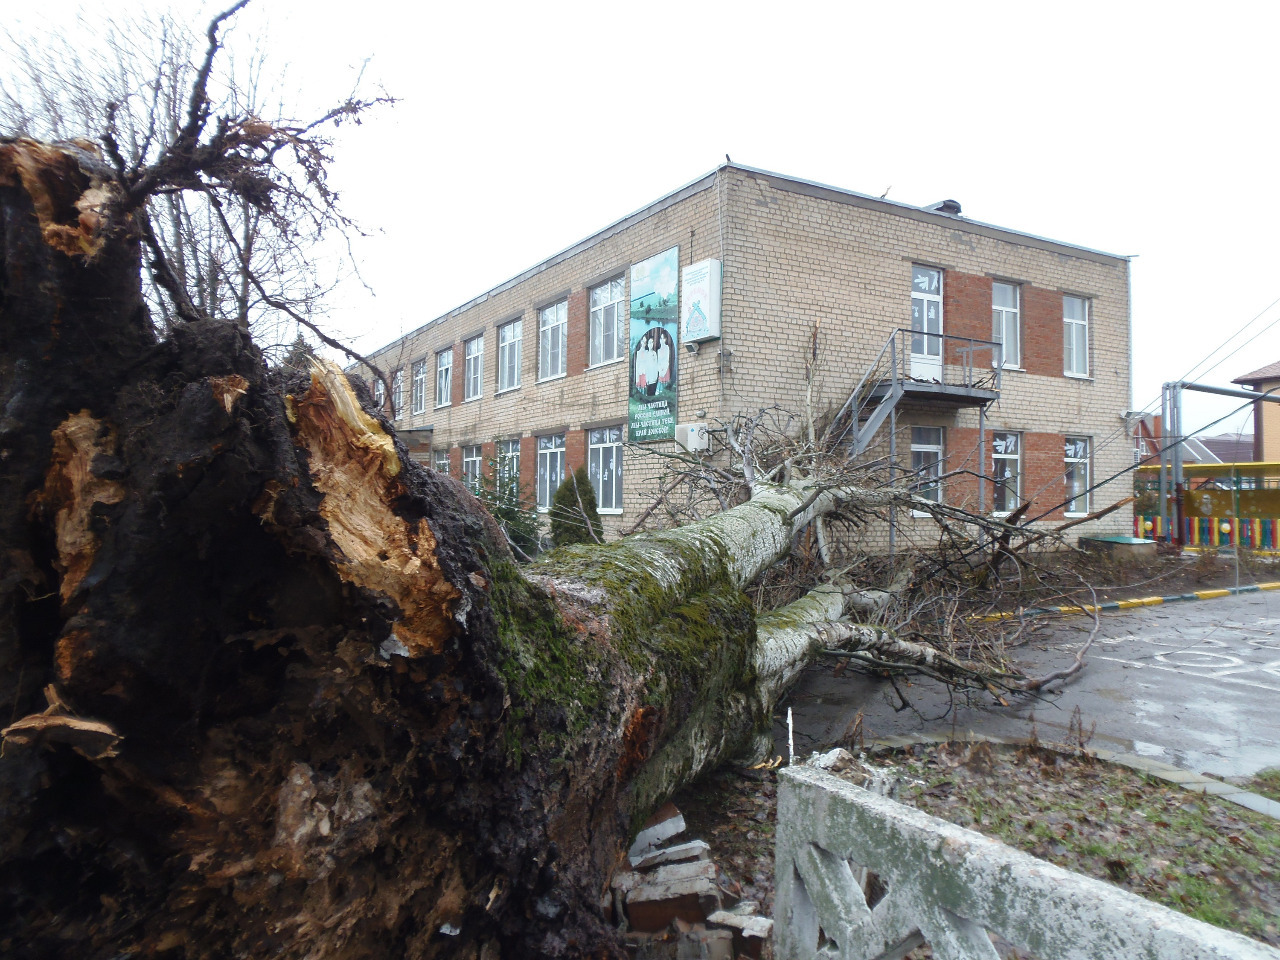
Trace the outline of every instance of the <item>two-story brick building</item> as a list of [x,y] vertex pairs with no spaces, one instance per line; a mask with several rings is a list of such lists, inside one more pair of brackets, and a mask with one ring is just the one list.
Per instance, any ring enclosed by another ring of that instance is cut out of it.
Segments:
[[[1088,488],[1132,463],[1122,412],[1130,403],[1129,265],[1126,258],[965,219],[954,201],[921,208],[727,163],[388,345],[370,358],[391,374],[397,426],[416,456],[463,478],[474,478],[499,455],[515,465],[523,484],[544,509],[564,472],[587,463],[608,530],[624,529],[655,495],[663,464],[626,440],[674,451],[676,424],[716,424],[770,405],[800,410],[815,324],[819,337],[813,389],[821,408],[839,407],[868,372],[864,421],[881,400],[894,401],[876,436],[882,446],[892,424],[897,463],[920,476],[923,493],[989,512],[1007,512],[1025,500],[1046,522],[1087,514],[1126,495],[1124,483]],[[1128,520],[1114,516],[1091,522],[1080,532],[1121,532]],[[972,473],[930,483],[930,479],[960,468]]]

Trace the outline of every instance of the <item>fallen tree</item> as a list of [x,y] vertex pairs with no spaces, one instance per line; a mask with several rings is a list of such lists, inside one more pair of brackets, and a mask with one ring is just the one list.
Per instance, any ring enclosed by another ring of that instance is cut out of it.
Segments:
[[603,909],[606,880],[637,825],[678,786],[725,757],[755,753],[775,701],[811,647],[785,640],[786,613],[762,631],[744,588],[790,550],[797,531],[828,510],[884,507],[893,492],[759,484],[749,502],[688,527],[565,550],[522,573],[492,520],[463,486],[411,463],[363,389],[329,365],[270,373],[241,324],[196,318],[158,337],[142,302],[138,208],[86,146],[0,140],[2,444],[0,695],[11,708],[0,775],[0,948],[7,956],[276,955],[305,957],[611,955],[619,951]]

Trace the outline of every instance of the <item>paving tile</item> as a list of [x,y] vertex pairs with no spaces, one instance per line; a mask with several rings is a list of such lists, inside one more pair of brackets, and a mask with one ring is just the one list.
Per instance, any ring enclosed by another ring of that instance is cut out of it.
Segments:
[[1261,795],[1245,792],[1225,796],[1224,799],[1260,813],[1264,814],[1280,820],[1280,804]]

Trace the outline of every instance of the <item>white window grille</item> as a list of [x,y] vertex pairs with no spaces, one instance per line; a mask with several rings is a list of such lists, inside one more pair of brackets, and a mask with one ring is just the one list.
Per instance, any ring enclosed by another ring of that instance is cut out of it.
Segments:
[[623,506],[622,492],[623,463],[622,426],[589,430],[588,435],[588,472],[596,495],[598,512],[621,514]]
[[482,335],[469,340],[465,342],[464,401],[475,399],[482,396],[483,361],[484,339]]
[[911,451],[912,489],[916,496],[935,503],[941,502],[941,481],[944,433],[941,427],[916,426],[911,429]]
[[1089,373],[1088,340],[1088,325],[1089,303],[1086,299],[1073,296],[1064,296],[1063,301],[1064,325],[1064,374],[1071,376],[1087,377]]
[[544,512],[550,509],[552,499],[556,490],[564,478],[565,460],[565,434],[538,437],[537,488],[537,505],[539,510]]
[[426,404],[427,361],[423,359],[414,363],[412,367],[411,412],[415,414],[425,413]]
[[1007,514],[1017,509],[1021,501],[1021,434],[1006,432],[995,432],[992,436],[992,475],[994,484],[993,505],[993,512],[997,514]]
[[911,325],[913,332],[911,350],[913,357],[924,358],[924,367],[929,368],[936,363],[940,375],[941,367],[943,322],[942,273],[939,269],[914,265],[912,271]]
[[373,398],[375,407],[381,411],[385,403],[385,387],[383,381],[380,377],[375,377],[373,381]]
[[520,439],[510,439],[497,442],[496,476],[499,492],[508,493],[518,497],[519,491],[520,465]]
[[621,276],[590,289],[590,317],[589,364],[593,366],[625,358],[627,351],[627,335],[625,319],[625,280]]
[[539,381],[564,376],[567,370],[567,299],[539,310]]
[[1005,367],[1021,367],[1020,310],[1020,289],[1017,285],[994,281],[992,291],[992,339],[1001,345],[1001,364]]
[[479,491],[482,466],[482,448],[479,444],[462,446],[462,480],[474,491]]
[[442,407],[450,405],[452,394],[451,377],[453,353],[452,347],[436,354],[436,380],[435,407]]
[[403,368],[394,371],[392,375],[392,419],[399,420],[403,414],[404,392],[404,373]]
[[1089,511],[1090,463],[1090,439],[1082,437],[1064,437],[1064,475],[1067,499],[1065,510],[1067,514],[1086,515]]
[[498,392],[513,389],[520,385],[520,371],[522,351],[522,321],[517,319],[498,327]]
[[450,465],[449,452],[446,447],[445,449],[438,449],[433,452],[433,464],[436,471],[446,474],[450,473]]

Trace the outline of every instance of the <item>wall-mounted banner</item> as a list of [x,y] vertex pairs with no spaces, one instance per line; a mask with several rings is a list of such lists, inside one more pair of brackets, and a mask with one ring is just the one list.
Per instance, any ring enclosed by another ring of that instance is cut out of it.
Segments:
[[674,438],[677,412],[677,363],[679,248],[674,247],[631,267],[630,335],[631,381],[629,400],[629,440],[639,442]]
[[685,344],[716,339],[721,336],[721,261],[714,259],[708,259],[683,268],[681,279],[681,324],[680,339]]

